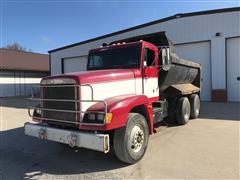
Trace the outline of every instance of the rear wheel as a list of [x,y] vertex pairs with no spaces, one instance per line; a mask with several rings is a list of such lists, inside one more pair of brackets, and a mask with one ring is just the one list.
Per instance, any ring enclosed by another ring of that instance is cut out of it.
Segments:
[[183,125],[187,123],[188,123],[190,116],[190,105],[189,101],[187,97],[183,97],[179,99],[177,103],[177,122],[179,125]]
[[140,160],[144,155],[146,151],[148,143],[149,131],[148,126],[146,120],[141,114],[135,113],[129,113],[128,120],[126,126],[115,130],[114,135],[114,143],[113,141],[114,146],[114,150],[116,155],[121,161],[131,164],[133,164]]
[[194,119],[198,118],[200,110],[200,99],[198,95],[196,94],[192,94],[192,96],[191,94],[189,98],[190,104],[190,116],[193,120]]

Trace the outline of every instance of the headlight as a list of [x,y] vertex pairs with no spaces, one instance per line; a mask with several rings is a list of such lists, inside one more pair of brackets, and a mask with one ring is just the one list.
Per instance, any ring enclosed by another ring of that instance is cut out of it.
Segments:
[[95,118],[99,121],[103,121],[105,116],[104,114],[97,114],[97,118]]
[[105,115],[100,113],[89,113],[88,116],[88,120],[92,121],[96,121],[97,123],[102,122],[104,122]]
[[96,116],[95,115],[94,113],[89,113],[88,115],[88,119],[92,121],[94,121]]
[[108,124],[111,123],[112,117],[112,113],[107,113],[105,117],[105,113],[88,113],[87,116],[87,118],[84,118],[84,122],[87,123],[99,123],[103,124],[104,123]]

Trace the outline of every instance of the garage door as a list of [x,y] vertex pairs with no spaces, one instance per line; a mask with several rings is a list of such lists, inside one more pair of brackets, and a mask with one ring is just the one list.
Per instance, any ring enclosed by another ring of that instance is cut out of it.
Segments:
[[228,101],[240,101],[240,37],[236,38],[233,38],[227,39],[227,62],[227,85],[228,97]]
[[211,74],[210,67],[211,67],[210,58],[211,54],[210,53],[210,42],[208,41],[205,42],[193,43],[177,45],[175,46],[175,50],[179,57],[196,62],[202,64],[202,78],[203,78],[201,94],[201,100],[208,101],[212,100],[211,99],[211,77],[210,72]]
[[62,73],[76,72],[85,71],[86,71],[87,60],[87,56],[82,56],[80,57],[74,57],[68,58],[64,58],[62,62],[63,63],[62,66],[63,70],[62,68]]

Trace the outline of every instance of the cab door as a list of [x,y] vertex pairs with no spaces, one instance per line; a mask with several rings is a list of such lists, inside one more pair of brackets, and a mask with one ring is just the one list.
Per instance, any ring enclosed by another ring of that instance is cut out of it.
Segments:
[[158,51],[156,47],[148,46],[144,46],[143,53],[144,51],[143,60],[143,87],[144,95],[148,96],[149,99],[150,97],[151,102],[158,101],[159,97],[158,77]]

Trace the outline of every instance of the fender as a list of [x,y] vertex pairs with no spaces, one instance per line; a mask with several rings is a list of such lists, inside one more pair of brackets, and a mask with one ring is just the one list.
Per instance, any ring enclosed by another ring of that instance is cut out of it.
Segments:
[[[128,114],[131,110],[132,109],[137,106],[144,105],[146,109],[148,118],[147,119],[149,127],[149,133],[152,134],[153,132],[152,106],[150,101],[148,97],[144,95],[139,95],[132,94],[128,95],[125,95],[108,98],[104,100],[106,103],[108,108],[108,112],[113,113],[113,118],[111,123],[107,124],[102,127],[96,126],[92,127],[88,126],[88,128],[98,130],[109,130],[118,128],[123,127],[126,125]],[[104,111],[104,107],[103,103],[96,103],[87,110],[90,111]],[[85,129],[87,129],[82,126],[80,127]]]

